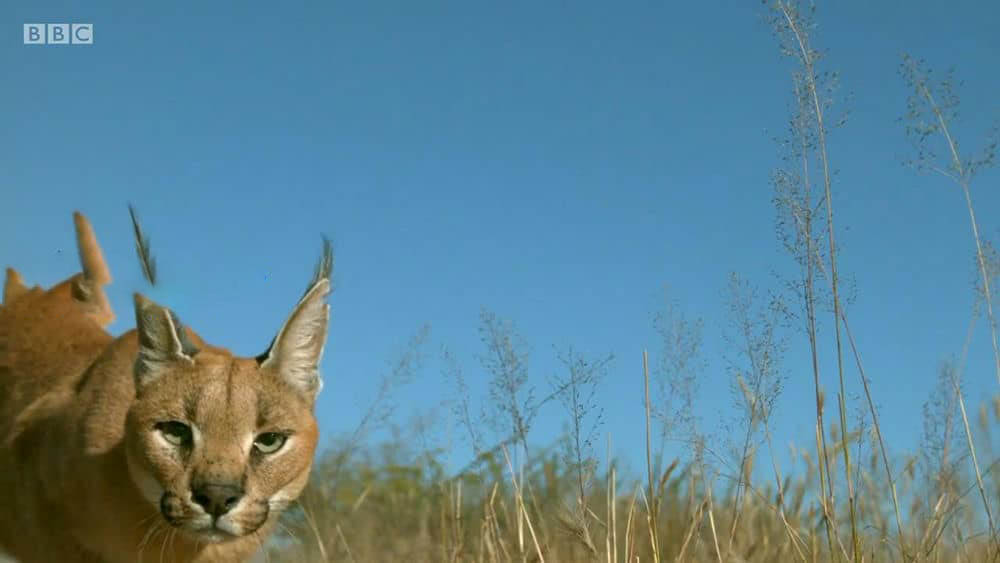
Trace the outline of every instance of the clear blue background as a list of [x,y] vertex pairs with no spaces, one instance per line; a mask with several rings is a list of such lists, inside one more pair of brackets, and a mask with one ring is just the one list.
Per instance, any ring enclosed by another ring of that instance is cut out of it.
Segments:
[[[446,344],[460,360],[474,396],[485,394],[485,376],[477,364],[479,311],[482,305],[513,321],[532,349],[531,375],[540,395],[559,368],[553,347],[571,345],[586,355],[617,354],[599,395],[619,455],[636,467],[642,461],[641,349],[660,352],[651,318],[663,305],[664,285],[688,315],[705,318],[705,369],[696,409],[707,432],[732,411],[726,384],[726,275],[735,270],[763,287],[773,287],[772,271],[789,272],[789,260],[775,240],[770,172],[779,163],[773,137],[785,132],[791,78],[757,2],[389,2],[325,3],[16,1],[0,6],[0,263],[17,267],[29,282],[49,285],[77,270],[70,212],[79,208],[93,220],[114,276],[115,334],[133,327],[130,292],[141,290],[166,303],[209,341],[250,356],[264,349],[308,281],[323,231],[334,239],[337,261],[331,332],[322,368],[327,384],[316,409],[327,438],[352,430],[376,392],[378,378],[424,322],[432,326],[426,361],[413,382],[396,396],[396,422],[406,425],[414,412],[436,410],[441,416],[431,440],[450,449],[453,467],[468,461],[470,451],[440,403],[455,394],[440,372],[439,347]],[[921,176],[900,164],[910,150],[900,123],[908,92],[896,70],[903,50],[925,57],[939,70],[958,65],[964,117],[955,132],[965,148],[977,147],[1000,112],[1000,5],[990,2],[823,2],[813,41],[828,52],[825,68],[843,73],[839,109],[850,109],[850,122],[830,139],[843,271],[857,280],[858,299],[849,312],[894,455],[918,444],[922,410],[941,360],[961,350],[970,315],[974,269],[968,218],[960,192],[939,178]],[[789,379],[773,425],[777,446],[813,444],[812,386],[804,338],[795,334],[785,365]],[[92,46],[24,46],[21,25],[34,22],[93,22]],[[975,405],[997,391],[985,323],[978,324],[970,354],[966,396]],[[159,263],[162,287],[148,291],[135,260],[126,201],[137,204]],[[976,180],[974,195],[984,236],[998,240],[1000,176],[994,169]],[[555,403],[544,408],[530,438],[548,445],[561,432],[566,414]],[[823,358],[825,388],[833,394],[836,374],[828,351]],[[849,371],[850,393],[861,392],[854,370]]]

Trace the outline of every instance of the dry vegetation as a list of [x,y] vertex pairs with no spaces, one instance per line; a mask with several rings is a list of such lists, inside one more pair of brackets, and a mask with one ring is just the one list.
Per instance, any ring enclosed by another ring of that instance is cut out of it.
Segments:
[[[792,64],[792,112],[786,137],[778,140],[780,165],[772,174],[779,238],[796,268],[773,292],[762,292],[734,273],[728,288],[731,328],[727,335],[734,410],[724,430],[730,444],[707,439],[692,405],[704,363],[700,360],[701,326],[669,306],[655,321],[663,344],[634,376],[645,385],[646,464],[640,476],[617,472],[610,436],[600,433],[602,412],[594,393],[612,357],[587,358],[570,349],[559,353],[565,369],[541,397],[532,392],[525,349],[513,325],[484,310],[481,317],[482,371],[489,375],[489,409],[481,413],[472,408],[461,367],[445,352],[446,375],[457,390],[451,413],[476,452],[476,459],[456,474],[447,473],[443,452],[420,446],[421,423],[379,447],[368,445],[372,429],[384,427],[392,410],[392,391],[419,363],[423,329],[381,382],[375,402],[354,433],[329,449],[320,459],[306,493],[267,552],[271,561],[1000,561],[996,509],[1000,485],[992,432],[1000,420],[1000,399],[967,403],[961,388],[968,345],[940,370],[936,389],[923,408],[923,436],[917,453],[902,452],[883,440],[879,415],[850,325],[848,296],[838,270],[833,183],[826,139],[843,120],[834,115],[835,73],[824,71],[819,52],[810,43],[813,13],[781,0],[766,9],[783,57]],[[976,172],[993,163],[994,141],[976,158],[960,153],[952,131],[958,100],[953,79],[937,80],[920,61],[904,56],[899,75],[913,91],[903,120],[914,147],[913,165],[957,186],[955,204],[967,207],[972,237],[968,248],[977,274],[975,309],[970,312],[969,339],[978,321],[990,332],[996,374],[972,374],[1000,381],[994,302],[998,273],[997,252],[981,234],[971,196]],[[781,360],[791,345],[809,351],[813,388],[815,441],[797,453],[798,464],[779,463],[771,437],[771,413],[780,400],[785,376]],[[537,449],[527,439],[537,412],[548,405],[564,407],[568,421],[565,439],[551,448]],[[663,458],[667,441],[682,442],[690,457],[671,461]]]

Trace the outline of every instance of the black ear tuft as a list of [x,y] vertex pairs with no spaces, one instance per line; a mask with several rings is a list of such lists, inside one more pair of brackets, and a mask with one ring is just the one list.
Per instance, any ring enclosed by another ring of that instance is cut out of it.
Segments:
[[332,283],[332,277],[334,260],[331,241],[325,235],[321,235],[323,243],[322,254],[315,267],[313,278],[304,292],[302,297],[305,297],[320,280],[325,279]]
[[138,256],[144,277],[152,286],[156,286],[156,265],[150,251],[150,245],[149,238],[143,232],[140,226],[135,209],[130,202],[128,206],[133,226],[137,256]]

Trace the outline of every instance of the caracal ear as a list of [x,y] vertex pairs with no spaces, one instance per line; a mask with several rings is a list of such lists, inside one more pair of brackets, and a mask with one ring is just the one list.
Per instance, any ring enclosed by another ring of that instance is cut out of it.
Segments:
[[272,369],[277,375],[312,401],[323,387],[318,368],[326,342],[329,313],[329,306],[324,299],[330,292],[330,280],[324,277],[315,282],[299,302],[275,338],[268,352],[258,358],[261,368]]
[[193,363],[198,350],[190,341],[178,318],[172,311],[153,302],[136,292],[134,296],[139,349],[134,369],[135,374],[136,388],[139,389],[160,377],[165,371],[179,363]]
[[83,273],[72,280],[72,293],[75,299],[90,305],[89,314],[103,326],[110,324],[115,317],[108,300],[103,290],[103,286],[111,282],[111,277],[95,234],[89,221],[80,212],[74,212],[74,219],[78,251]]
[[6,278],[3,291],[3,304],[8,305],[14,301],[15,299],[28,292],[28,287],[24,284],[23,280],[18,272],[12,268],[8,267],[6,271]]
[[95,234],[89,221],[80,212],[74,212],[74,220],[77,239],[78,251],[82,267],[83,277],[88,281],[101,286],[110,283],[111,277]]
[[313,277],[305,293],[266,351],[255,359],[262,368],[269,368],[309,400],[313,402],[323,386],[318,368],[326,342],[330,306],[324,300],[331,291],[331,281],[333,266],[333,253],[330,241],[324,235],[322,255],[316,265]]

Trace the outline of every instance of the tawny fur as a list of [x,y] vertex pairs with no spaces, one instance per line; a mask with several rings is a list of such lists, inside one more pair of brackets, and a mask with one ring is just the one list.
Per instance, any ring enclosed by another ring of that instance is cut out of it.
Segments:
[[[0,315],[0,540],[0,549],[23,562],[243,562],[260,549],[282,509],[298,496],[307,481],[317,441],[313,404],[320,380],[316,369],[327,336],[329,280],[318,279],[293,311],[265,359],[237,358],[226,350],[205,344],[192,330],[178,325],[176,315],[139,295],[135,296],[138,329],[114,338],[103,329],[114,317],[102,287],[111,280],[91,226],[81,214],[74,215],[83,272],[49,289],[27,288],[14,270],[8,269]],[[191,498],[195,483],[239,483],[246,495],[225,517],[229,527],[244,534],[201,536],[195,526],[208,516]],[[158,423],[180,419],[198,431],[190,450],[172,450],[158,433]],[[280,451],[267,456],[254,449],[255,436],[277,430],[291,435]],[[174,526],[161,513],[160,502],[168,503]]]

